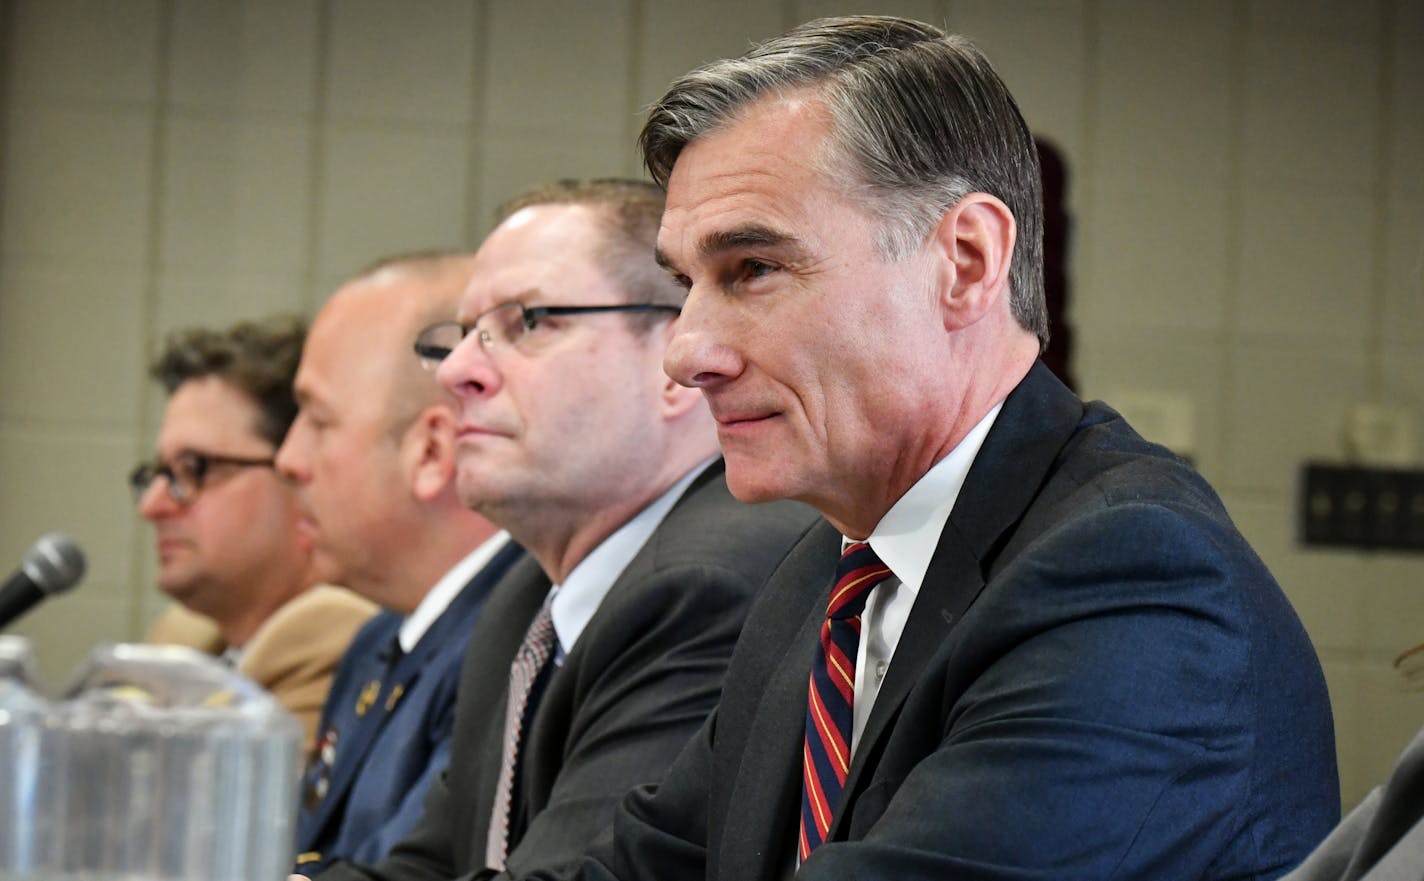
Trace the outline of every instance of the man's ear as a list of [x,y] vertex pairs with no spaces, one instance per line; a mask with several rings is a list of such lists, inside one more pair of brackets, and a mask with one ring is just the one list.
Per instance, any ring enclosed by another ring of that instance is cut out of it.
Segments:
[[944,214],[933,233],[934,242],[939,258],[940,297],[946,329],[958,330],[976,323],[1006,298],[1009,288],[1009,272],[1017,234],[1016,222],[1008,207],[999,199],[989,194],[977,192],[967,195]]
[[670,378],[664,377],[665,381],[661,391],[661,405],[665,418],[669,421],[675,421],[681,418],[694,409],[703,405],[704,399],[703,393],[697,388],[684,387]]
[[694,387],[685,387],[673,380],[664,370],[663,361],[666,349],[675,334],[674,322],[667,322],[662,328],[653,332],[658,335],[649,339],[658,341],[659,345],[652,347],[653,360],[650,366],[655,372],[655,377],[660,383],[660,409],[665,420],[670,422],[678,420],[695,408],[702,405],[704,399],[701,391]]
[[454,414],[447,405],[433,405],[422,410],[403,435],[401,455],[406,468],[412,494],[422,502],[432,501],[444,492],[454,478],[456,466],[455,455],[455,442],[456,430]]

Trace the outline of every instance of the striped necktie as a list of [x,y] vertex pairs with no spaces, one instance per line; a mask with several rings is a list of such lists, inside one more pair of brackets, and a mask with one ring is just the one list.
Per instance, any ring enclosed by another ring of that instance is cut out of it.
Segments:
[[487,839],[486,866],[503,871],[507,854],[514,781],[518,764],[524,725],[527,721],[531,694],[542,670],[553,656],[556,636],[551,615],[551,602],[547,600],[531,623],[511,665],[501,766]]
[[821,648],[813,661],[803,755],[803,791],[798,853],[803,861],[824,841],[844,790],[851,752],[855,667],[858,650],[862,612],[871,589],[893,574],[865,542],[855,542],[843,550],[820,638]]

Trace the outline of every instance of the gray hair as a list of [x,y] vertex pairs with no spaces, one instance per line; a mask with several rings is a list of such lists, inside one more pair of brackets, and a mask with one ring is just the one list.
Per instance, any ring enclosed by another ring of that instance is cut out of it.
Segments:
[[986,192],[1002,200],[1016,219],[1017,240],[1010,268],[1011,306],[1017,322],[1047,345],[1048,323],[1042,280],[1043,211],[1039,165],[1033,139],[1015,101],[984,55],[970,41],[921,23],[893,17],[858,16],[817,19],[758,45],[740,58],[715,61],[679,78],[652,108],[638,142],[652,178],[665,188],[680,152],[696,139],[734,123],[749,106],[759,100],[799,89],[815,89],[832,115],[833,129],[824,155],[816,158],[817,170],[846,187],[848,196],[868,206],[880,224],[877,243],[886,259],[903,259],[916,252],[944,213],[971,191]]

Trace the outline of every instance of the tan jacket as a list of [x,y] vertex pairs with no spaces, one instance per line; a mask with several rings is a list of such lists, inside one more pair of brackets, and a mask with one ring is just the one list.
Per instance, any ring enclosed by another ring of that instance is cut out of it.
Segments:
[[[303,727],[305,756],[314,749],[319,718],[336,667],[358,629],[379,609],[376,605],[343,588],[320,585],[307,590],[282,606],[260,626],[242,650],[237,669],[276,697],[279,703],[297,718]],[[220,655],[226,648],[212,621],[175,605],[160,616],[144,639],[147,643],[184,645]]]

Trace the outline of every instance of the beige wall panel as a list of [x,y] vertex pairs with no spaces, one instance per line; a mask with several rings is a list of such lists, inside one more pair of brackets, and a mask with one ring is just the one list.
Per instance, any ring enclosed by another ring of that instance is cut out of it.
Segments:
[[1248,338],[1238,343],[1232,354],[1226,455],[1228,470],[1224,480],[1225,488],[1267,490],[1280,494],[1280,517],[1289,522],[1295,515],[1291,493],[1295,487],[1300,464],[1311,459],[1339,461],[1343,454],[1343,431],[1348,410],[1367,396],[1367,360],[1361,347],[1349,348],[1334,344],[1270,343]]
[[[88,563],[86,575],[73,592],[75,596],[126,598],[130,592],[134,519],[127,475],[139,456],[128,436],[96,433],[64,433],[0,429],[0,473],[5,474],[5,498],[0,503],[0,557],[12,566],[39,535],[56,530],[69,534],[84,550]],[[128,626],[127,619],[113,623],[118,633]]]
[[1094,87],[1092,163],[1101,181],[1174,183],[1183,187],[1226,186],[1233,143],[1233,87],[1231,63],[1233,5],[1225,0],[1187,4],[1146,4],[1133,0],[1115,0],[1100,7]]
[[1386,123],[1390,136],[1387,146],[1389,167],[1388,184],[1391,190],[1406,189],[1411,191],[1416,202],[1424,202],[1424,112],[1419,108],[1424,107],[1424,51],[1424,4],[1415,0],[1396,0],[1392,9],[1389,50],[1389,110]]
[[1424,347],[1424,189],[1392,189],[1385,195],[1388,205],[1385,222],[1383,311],[1380,322],[1383,338],[1394,343]]
[[[754,0],[718,0],[704,3],[653,3],[646,6],[637,61],[638,81],[634,105],[627,129],[630,142],[635,139],[644,121],[641,109],[661,97],[674,79],[704,63],[744,52],[755,42],[769,38],[785,29],[782,5]],[[808,13],[804,18],[816,17]]]
[[67,261],[102,263],[137,269],[144,261],[149,240],[152,125],[147,113],[40,108],[13,112],[9,118],[9,142],[0,172],[3,176],[5,205],[0,213],[0,251],[6,259],[44,257]]
[[[0,419],[8,424],[35,423],[66,431],[79,430],[103,433],[132,431],[137,424],[140,383],[136,375],[143,360],[144,315],[134,306],[141,301],[142,279],[135,274],[44,262],[29,262],[7,259],[0,266]],[[78,495],[67,495],[68,503],[82,505],[87,486],[77,485]],[[9,487],[8,473],[0,468],[0,485]]]
[[369,122],[377,120],[396,123],[458,127],[466,126],[471,119],[474,54],[476,44],[475,4],[461,0],[428,0],[394,3],[383,0],[344,0],[331,5],[333,20],[327,112],[333,120]]
[[1320,198],[1370,188],[1377,179],[1380,130],[1379,47],[1371,43],[1322,38],[1305,39],[1269,34],[1252,34],[1247,50],[1243,166],[1246,183],[1292,183]]
[[[1134,185],[1100,177],[1090,195],[1091,226],[1075,230],[1075,259],[1079,253],[1091,268],[1091,274],[1078,273],[1073,316],[1084,327],[1135,329],[1158,328],[1220,332],[1226,325],[1231,195],[1225,187],[1187,179],[1157,178],[1155,182]],[[1075,187],[1069,197],[1076,200],[1082,197]]]
[[[855,2],[851,0],[793,0],[791,4],[794,12],[786,27],[817,17],[868,14],[901,16],[933,24],[942,28],[946,26],[947,8],[952,10],[955,4],[953,0],[878,0],[871,2]],[[766,37],[773,36],[779,29],[767,32]]]
[[166,82],[168,99],[177,108],[227,114],[299,116],[311,113],[315,106],[318,58],[318,0],[176,0],[172,28],[172,57]]
[[987,54],[1014,95],[1032,131],[1055,142],[1073,162],[1081,162],[1085,149],[1088,68],[1085,8],[1084,0],[1026,0],[1008,4],[995,0],[954,0],[950,6],[949,26],[970,35]]
[[297,272],[305,267],[308,255],[307,231],[310,226],[312,132],[306,123],[275,120],[216,120],[173,118],[166,124],[160,224],[162,231],[159,265],[161,270],[204,271],[220,278],[237,274]]
[[499,204],[535,184],[558,178],[624,176],[635,173],[636,161],[633,146],[626,139],[606,133],[570,132],[570,136],[554,138],[544,133],[529,133],[517,131],[496,131],[484,141],[479,188],[484,197],[480,210],[474,217],[474,245],[493,227],[495,213]]
[[[1076,373],[1083,397],[1101,399],[1111,405],[1127,396],[1184,398],[1192,407],[1191,428],[1195,440],[1194,463],[1218,488],[1225,468],[1221,441],[1221,411],[1219,403],[1227,373],[1223,345],[1217,335],[1191,330],[1129,330],[1093,325],[1077,339]],[[1154,441],[1167,442],[1167,438],[1153,437],[1145,424],[1138,429]]]
[[1253,31],[1312,38],[1334,39],[1343,38],[1367,42],[1378,36],[1382,5],[1380,0],[1359,0],[1353,3],[1341,0],[1246,0],[1247,24]]
[[279,313],[306,315],[309,311],[305,276],[294,274],[274,274],[244,273],[212,274],[193,271],[175,271],[160,275],[157,286],[158,298],[154,324],[156,345],[161,344],[162,336],[174,330],[198,326],[225,327],[238,321],[255,319]]
[[14,96],[21,101],[68,99],[91,101],[149,102],[155,98],[160,25],[158,0],[126,0],[122,2],[95,2],[91,0],[17,0],[14,4],[13,65],[9,73]]
[[1241,191],[1241,220],[1239,228],[1240,280],[1237,298],[1237,326],[1239,331],[1313,339],[1321,345],[1362,345],[1370,324],[1370,288],[1376,281],[1377,256],[1373,245],[1379,208],[1366,192],[1343,192],[1329,196],[1307,187],[1254,186]]
[[485,101],[486,122],[495,130],[519,129],[547,134],[561,132],[598,132],[617,137],[626,136],[629,121],[638,112],[629,99],[633,52],[631,4],[618,0],[490,0],[490,30],[485,71],[486,92]]
[[467,157],[464,138],[452,135],[402,130],[332,126],[326,131],[322,173],[317,263],[320,273],[346,277],[381,256],[409,250],[462,245],[465,230]]

